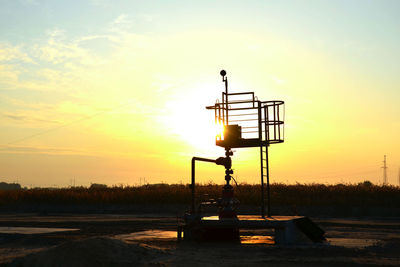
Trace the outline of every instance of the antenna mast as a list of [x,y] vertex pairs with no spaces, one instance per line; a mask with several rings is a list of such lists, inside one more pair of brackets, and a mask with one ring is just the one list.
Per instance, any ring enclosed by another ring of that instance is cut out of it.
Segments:
[[383,185],[387,185],[387,168],[388,168],[386,164],[386,155],[384,155],[383,167],[380,168],[383,168]]
[[398,178],[398,183],[400,187],[400,167],[399,169]]

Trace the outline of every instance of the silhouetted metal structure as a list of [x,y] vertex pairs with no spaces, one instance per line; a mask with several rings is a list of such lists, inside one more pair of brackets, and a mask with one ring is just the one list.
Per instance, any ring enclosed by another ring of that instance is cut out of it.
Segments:
[[[253,92],[244,92],[228,93],[228,80],[226,76],[226,71],[222,70],[220,73],[225,84],[225,92],[222,92],[222,102],[217,101],[213,106],[206,107],[215,111],[215,123],[225,126],[223,135],[216,136],[216,145],[224,147],[228,154],[232,154],[231,148],[242,148],[259,147],[260,151],[261,195],[261,215],[265,218],[265,206],[264,185],[265,179],[267,184],[267,216],[271,217],[270,198],[270,186],[268,150],[269,145],[284,142],[284,101],[279,100],[265,101],[259,101]],[[229,184],[230,177],[226,177],[227,184]]]
[[[324,231],[312,222],[309,218],[300,216],[277,216],[271,217],[270,196],[270,186],[268,150],[269,145],[284,142],[284,101],[279,100],[265,101],[258,100],[253,92],[229,93],[226,71],[222,69],[220,73],[225,86],[221,101],[217,100],[215,104],[206,108],[214,111],[215,123],[223,126],[224,132],[216,137],[216,145],[225,148],[225,156],[214,160],[205,158],[193,157],[191,164],[191,184],[192,196],[190,212],[185,214],[183,224],[178,225],[178,239],[182,239],[182,232],[186,240],[216,240],[239,239],[239,229],[258,229],[275,228],[275,243],[295,243],[304,238],[316,242],[323,242]],[[232,148],[250,148],[259,147],[260,159],[261,189],[260,187],[261,216],[238,216],[236,212],[239,202],[234,196],[233,188],[230,184],[233,174],[231,157],[233,153]],[[208,162],[217,164],[225,167],[225,184],[222,191],[222,197],[216,200],[209,200],[196,207],[196,194],[195,167],[196,161]],[[202,215],[202,208],[208,206],[218,206],[218,216],[206,217]],[[265,190],[264,183],[265,179],[267,184],[267,219],[265,215]]]

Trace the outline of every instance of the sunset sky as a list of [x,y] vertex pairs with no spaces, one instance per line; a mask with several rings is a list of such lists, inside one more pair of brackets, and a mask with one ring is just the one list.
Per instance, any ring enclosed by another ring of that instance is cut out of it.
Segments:
[[[175,1],[136,1],[100,0],[76,1],[0,0],[0,181],[20,183],[24,186],[68,186],[74,183],[85,186],[96,183],[133,185],[143,183],[188,183],[190,179],[190,160],[193,155],[214,158],[223,156],[224,150],[215,146],[213,113],[205,109],[205,105],[213,105],[223,89],[219,70],[227,70],[231,92],[254,91],[260,100],[284,99],[286,108],[285,129],[285,143],[270,146],[271,182],[297,183],[356,183],[366,180],[382,184],[382,158],[387,154],[389,183],[397,185],[400,165],[400,1]],[[236,149],[233,159],[234,176],[239,183],[259,183],[259,150],[255,149]],[[224,183],[223,167],[200,163],[196,173],[200,182]]]

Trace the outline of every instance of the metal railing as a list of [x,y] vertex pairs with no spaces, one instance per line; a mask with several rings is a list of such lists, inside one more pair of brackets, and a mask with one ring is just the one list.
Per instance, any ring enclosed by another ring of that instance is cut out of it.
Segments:
[[[207,108],[215,110],[215,122],[225,126],[235,124],[240,126],[242,130],[241,133],[243,139],[258,139],[269,144],[276,143],[280,143],[284,141],[284,101],[273,100],[271,101],[260,101],[256,99],[253,92],[237,93],[233,93],[227,94],[223,92],[223,100],[228,99],[228,96],[234,95],[234,96],[251,94],[252,98],[243,100],[244,99],[231,100],[215,103],[215,105]],[[223,140],[223,136],[217,136],[217,140]]]

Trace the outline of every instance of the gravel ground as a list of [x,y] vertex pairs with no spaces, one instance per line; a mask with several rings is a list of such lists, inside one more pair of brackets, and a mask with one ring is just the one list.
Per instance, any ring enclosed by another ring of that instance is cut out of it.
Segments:
[[[136,215],[77,215],[69,214],[40,216],[36,214],[2,214],[0,218],[0,227],[25,227],[24,234],[12,233],[0,233],[0,265],[5,266],[148,266],[152,265],[171,266],[264,266],[373,266],[400,266],[400,218],[313,218],[313,220],[325,230],[328,243],[311,245],[279,246],[271,244],[209,243],[177,242],[172,231],[176,230],[177,220],[176,216],[149,214],[144,216]],[[37,233],[37,227],[79,229],[74,231]],[[36,227],[36,233],[29,233],[26,227]]]

